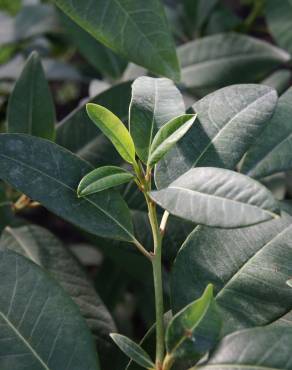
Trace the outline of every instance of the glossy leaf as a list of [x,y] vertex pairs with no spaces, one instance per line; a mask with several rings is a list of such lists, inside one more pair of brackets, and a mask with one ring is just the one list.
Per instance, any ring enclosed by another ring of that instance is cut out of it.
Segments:
[[106,108],[96,104],[88,103],[86,106],[87,112],[90,118],[95,124],[113,144],[121,156],[124,160],[130,163],[135,163],[135,147],[131,136],[126,128],[119,118]]
[[279,46],[291,53],[292,51],[291,42],[292,44],[292,26],[291,22],[292,12],[292,3],[288,0],[283,0],[279,2],[276,2],[272,0],[266,0],[264,4],[265,4],[265,14],[268,28],[274,39]]
[[53,278],[46,274],[36,265],[22,256],[11,251],[0,251],[0,273],[1,277],[0,296],[0,313],[1,331],[0,336],[2,343],[0,348],[1,364],[1,370],[23,369],[56,370],[68,368],[74,370],[84,368],[91,370],[99,369],[96,353],[91,335],[75,304]]
[[68,17],[63,13],[60,12],[61,20],[65,27],[69,37],[73,44],[75,44],[80,52],[84,57],[90,64],[104,75],[116,79],[120,77],[125,69],[127,64],[127,61],[117,55],[110,49],[100,43],[88,33],[80,27]]
[[120,349],[130,358],[141,366],[147,369],[154,369],[155,367],[154,363],[152,361],[147,353],[137,344],[130,339],[122,335],[118,334],[111,334],[111,337]]
[[54,213],[81,228],[96,235],[111,238],[132,241],[134,237],[130,215],[128,207],[119,194],[113,191],[107,191],[100,194],[96,194],[78,199],[76,192],[78,184],[84,175],[92,169],[90,165],[60,146],[46,140],[22,134],[0,134],[0,177],[34,200],[39,202]]
[[53,140],[55,136],[55,110],[53,101],[38,54],[34,51],[30,56],[19,78],[16,82],[13,92],[10,96],[7,116],[8,124],[8,132],[15,133],[25,133]]
[[[86,112],[86,105],[84,104],[74,110],[58,124],[56,142],[96,166],[112,164],[120,164],[122,160],[113,148],[111,143],[93,123],[88,116]],[[92,98],[90,102],[98,104],[106,107],[116,115],[125,123],[128,117],[128,107],[130,102],[131,84],[126,82],[114,86]]]
[[186,114],[173,119],[160,128],[154,138],[150,148],[150,154],[148,160],[148,165],[152,166],[158,162],[181,138],[185,135],[192,126],[196,118],[196,115]]
[[0,250],[8,249],[20,254],[29,259],[41,267],[57,280],[62,287],[71,297],[78,306],[82,315],[86,320],[89,327],[97,340],[98,347],[102,353],[108,350],[110,346],[108,335],[115,329],[115,325],[109,313],[79,263],[70,252],[55,236],[45,229],[39,226],[33,225],[18,227],[7,227],[2,234],[0,241]]
[[221,326],[221,320],[218,314],[215,301],[213,297],[213,289],[212,285],[208,285],[203,294],[200,298],[184,308],[174,316],[167,327],[166,336],[166,345],[168,356],[174,359],[178,358],[183,359],[188,359],[193,360],[198,359],[214,347],[219,337]]
[[281,218],[246,228],[241,228],[230,230],[198,226],[189,236],[178,254],[172,273],[172,307],[175,313],[200,296],[206,284],[212,283],[214,287],[216,300],[224,318],[224,332],[230,332],[243,327],[260,326],[272,323],[287,314],[292,308],[292,301],[291,288],[285,283],[292,274],[292,266],[288,262],[292,257],[291,241],[292,237],[291,216],[282,211]]
[[162,188],[167,186],[181,175],[193,167],[212,166],[234,169],[242,157],[264,128],[265,123],[271,118],[277,103],[276,91],[266,86],[249,84],[247,85],[237,85],[224,88],[208,95],[194,104],[193,108],[197,115],[196,123],[189,131],[170,152],[158,165],[155,177],[157,187]]
[[239,331],[229,335],[222,340],[207,362],[188,370],[202,369],[207,370],[217,369],[224,370],[231,370],[246,369],[250,370],[267,369],[279,369],[292,370],[291,353],[292,328],[256,328],[252,329]]
[[158,130],[167,122],[172,119],[185,113],[185,108],[183,99],[179,91],[175,86],[172,81],[162,78],[140,77],[135,80],[132,86],[132,98],[130,106],[130,132],[133,138],[138,156],[146,164],[148,160],[150,147],[153,139]]
[[158,191],[151,192],[150,196],[155,202],[172,214],[198,224],[221,227],[230,228],[246,226],[269,220],[277,216],[279,210],[271,192],[267,190],[264,186],[248,177],[229,170],[209,167],[193,168],[180,177],[166,188]]
[[178,54],[182,70],[182,81],[187,87],[196,88],[214,89],[236,83],[245,83],[256,82],[263,78],[276,67],[285,63],[290,60],[290,55],[286,52],[264,41],[248,36],[236,33],[224,33],[202,38],[183,45],[178,48]]
[[134,177],[134,175],[127,171],[119,167],[113,166],[107,166],[101,167],[96,169],[92,171],[83,178],[79,184],[77,192],[78,196],[84,196],[102,191],[122,184],[131,181]]
[[285,171],[291,168],[291,161],[292,157],[291,153],[292,143],[292,128],[290,122],[292,111],[292,87],[287,92],[280,97],[274,114],[270,121],[267,124],[265,129],[262,134],[248,151],[243,163],[241,171],[253,177],[260,178],[270,175],[276,172]]
[[162,5],[159,0],[149,0],[146,2],[143,0],[130,1],[122,0],[109,1],[105,0],[85,0],[80,8],[79,0],[54,0],[55,3],[69,16],[77,23],[95,38],[121,55],[135,63],[143,66],[155,73],[164,75],[175,80],[179,80],[179,68],[173,41],[169,29]]

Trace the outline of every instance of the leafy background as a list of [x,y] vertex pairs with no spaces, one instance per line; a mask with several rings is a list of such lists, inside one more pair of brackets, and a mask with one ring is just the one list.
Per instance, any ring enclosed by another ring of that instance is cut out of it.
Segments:
[[[113,149],[110,143],[90,121],[85,112],[84,102],[88,100],[106,106],[126,123],[130,101],[132,80],[142,75],[162,75],[178,80],[178,66],[173,43],[168,31],[167,16],[173,37],[181,70],[181,79],[178,85],[187,108],[194,106],[197,111],[202,111],[211,104],[208,99],[197,101],[219,88],[239,83],[255,83],[263,85],[248,98],[252,101],[263,96],[266,103],[253,126],[253,139],[258,136],[257,144],[251,147],[253,141],[243,136],[246,144],[236,152],[238,157],[232,159],[233,147],[229,148],[229,162],[224,162],[224,167],[233,168],[247,152],[240,171],[260,180],[272,190],[287,212],[281,224],[253,226],[247,229],[228,231],[212,230],[212,240],[216,242],[207,252],[200,246],[210,237],[210,231],[202,227],[193,231],[177,260],[170,280],[170,268],[178,249],[196,225],[171,217],[165,241],[164,270],[166,309],[170,308],[170,291],[176,297],[171,306],[176,310],[198,297],[208,282],[212,282],[224,309],[230,314],[230,328],[238,327],[237,323],[250,320],[249,312],[259,315],[257,324],[284,320],[291,321],[291,290],[286,290],[272,303],[273,311],[263,313],[259,294],[268,295],[271,291],[262,292],[256,284],[252,285],[253,295],[259,297],[258,304],[251,303],[245,318],[239,318],[226,303],[230,300],[230,288],[237,290],[245,271],[236,272],[245,260],[241,253],[230,255],[233,239],[255,246],[249,253],[262,258],[261,251],[267,242],[280,238],[284,256],[279,261],[271,260],[268,266],[279,265],[288,270],[283,260],[290,258],[289,241],[290,199],[292,195],[291,155],[286,155],[291,145],[291,100],[292,2],[288,0],[249,1],[197,0],[166,1],[161,6],[155,1],[147,1],[148,11],[158,15],[150,19],[160,32],[145,38],[142,31],[140,53],[130,53],[137,47],[135,39],[122,50],[123,39],[112,39],[110,26],[104,34],[94,25],[95,18],[86,17],[89,33],[83,30],[84,20],[75,16],[75,9],[69,9],[76,23],[59,9],[67,10],[66,1],[56,0],[57,8],[53,2],[32,0],[0,1],[0,108],[1,132],[12,122],[23,124],[31,99],[41,94],[43,98],[43,106],[34,108],[29,125],[22,132],[50,139],[95,166],[121,164],[121,160]],[[127,236],[119,233],[117,241],[109,240],[106,232],[93,236],[94,221],[88,212],[85,231],[78,228],[86,223],[77,215],[70,215],[69,219],[76,227],[42,207],[28,208],[15,212],[11,212],[11,202],[17,199],[19,193],[0,183],[1,245],[25,255],[26,243],[34,245],[34,255],[29,257],[40,266],[48,270],[77,301],[95,337],[103,368],[119,369],[128,361],[111,343],[108,333],[116,330],[139,340],[154,321],[151,266],[129,246]],[[134,229],[147,247],[152,247],[146,211],[141,204],[140,194],[128,185],[120,188],[134,216]],[[60,148],[57,157],[66,159],[68,172],[73,164],[80,172],[76,179],[88,172],[91,166],[85,162],[69,155]],[[190,261],[197,260],[201,253],[200,266],[196,267],[202,274],[199,284],[181,272]],[[275,88],[280,96],[274,116],[260,136],[260,122],[267,120],[273,99],[269,87]],[[69,274],[78,279],[78,291],[71,291],[73,282],[58,276],[58,272],[69,265],[63,261],[72,258]],[[44,121],[44,129],[37,126],[39,111],[45,109],[48,117],[56,117],[56,127],[49,127]],[[258,278],[268,278],[258,269],[261,259],[245,266],[248,273],[259,274]],[[46,197],[42,203],[62,217],[57,203]],[[208,152],[200,160],[206,165],[222,165]],[[52,245],[58,256],[58,266],[53,260],[54,256],[42,258],[50,249],[45,245]],[[50,155],[50,146],[44,147],[40,141],[38,152],[44,159]],[[14,112],[11,107],[23,98],[27,99],[21,110]],[[214,250],[219,255],[212,269],[208,264],[208,253],[214,257]],[[124,37],[128,38],[134,29],[124,27]],[[229,268],[222,275],[220,257]],[[230,287],[229,279],[234,273],[238,280]],[[208,116],[200,120],[203,128],[208,126]],[[198,291],[179,288],[192,285],[198,286]],[[170,178],[159,178],[157,184],[169,183]],[[68,192],[63,204],[73,201]],[[196,245],[196,259],[192,260],[194,249],[191,245]],[[120,19],[116,27],[122,28],[124,20]],[[191,167],[196,158],[188,157]],[[232,299],[236,301],[239,294],[238,289]],[[123,225],[132,234],[131,225]],[[101,199],[91,200],[100,206]],[[187,136],[181,147],[188,145]],[[153,39],[158,40],[153,50]],[[7,101],[13,89],[13,96]],[[80,263],[86,271],[80,270]],[[27,73],[21,74],[24,67]]]

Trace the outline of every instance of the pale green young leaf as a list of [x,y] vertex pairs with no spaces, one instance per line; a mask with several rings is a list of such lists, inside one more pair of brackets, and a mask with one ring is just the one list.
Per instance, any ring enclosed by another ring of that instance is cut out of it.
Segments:
[[52,140],[55,138],[55,109],[54,104],[40,59],[37,53],[33,52],[28,59],[20,76],[17,81],[11,94],[9,100],[7,115],[8,126],[7,128],[9,133],[24,133],[45,138]]
[[134,175],[127,171],[122,168],[114,166],[103,166],[105,167],[100,167],[92,171],[85,176],[81,181],[78,186],[77,193],[79,197],[84,196],[102,191],[131,181],[134,177]]
[[89,103],[86,106],[87,112],[90,118],[96,125],[108,138],[112,142],[116,149],[124,160],[130,163],[135,163],[135,148],[134,143],[128,130],[127,129],[118,117],[106,108],[97,104]]
[[148,354],[137,344],[130,339],[122,335],[112,333],[111,337],[118,347],[131,359],[137,363],[144,368],[149,369],[153,369],[156,367],[155,366]]
[[180,72],[174,44],[164,10],[163,6],[160,0],[137,0],[133,1],[123,0],[107,1],[109,0],[83,0],[81,5],[80,0],[54,0],[57,6],[78,24],[99,41],[131,61],[142,66],[159,75],[163,75],[174,80],[179,80]]
[[155,164],[185,135],[192,126],[197,116],[193,114],[186,114],[181,116],[180,116],[173,119],[161,127],[155,136],[151,145],[150,150],[148,161],[148,165],[152,167]]
[[213,294],[213,286],[209,284],[201,297],[188,305],[175,315],[170,322],[167,328],[166,335],[166,346],[168,355],[174,359],[189,359],[193,360],[198,359],[214,347],[218,339],[221,328],[221,321]]
[[258,182],[244,175],[228,170],[218,168],[206,167],[199,167],[190,170],[172,183],[167,188],[157,191],[153,191],[149,194],[155,202],[172,214],[198,224],[208,225],[209,226],[231,228],[246,226],[269,220],[276,217],[279,212],[278,206],[271,192]]
[[181,94],[172,81],[164,78],[153,78],[144,76],[136,79],[132,86],[132,97],[129,110],[130,132],[133,138],[138,156],[146,165],[148,160],[150,147],[154,137],[158,130],[167,122],[172,119],[185,113],[185,107],[182,95]]
[[77,307],[71,299],[52,277],[31,261],[17,253],[5,250],[0,252],[0,273],[1,277],[0,294],[0,318],[1,328],[0,337],[2,344],[0,348],[1,370],[22,369],[57,370],[64,369],[79,370],[83,368],[90,370],[99,370],[97,354],[91,334]]

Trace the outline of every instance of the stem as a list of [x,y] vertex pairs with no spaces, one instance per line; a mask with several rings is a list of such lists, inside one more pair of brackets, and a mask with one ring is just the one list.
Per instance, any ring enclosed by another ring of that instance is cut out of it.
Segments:
[[256,0],[250,13],[244,22],[244,30],[247,32],[251,29],[255,21],[262,11],[264,5],[264,1],[262,0]]

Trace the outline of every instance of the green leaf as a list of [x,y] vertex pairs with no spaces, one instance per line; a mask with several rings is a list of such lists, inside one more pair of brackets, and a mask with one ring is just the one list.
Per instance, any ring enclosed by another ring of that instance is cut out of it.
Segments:
[[[112,164],[120,164],[122,160],[118,154],[113,149],[111,143],[93,123],[88,116],[86,112],[86,105],[84,104],[73,111],[57,125],[57,133],[56,142],[60,145],[75,153],[82,158],[97,166]],[[128,107],[130,102],[131,88],[131,82],[126,82],[114,86],[94,97],[90,102],[104,106],[124,121],[125,123],[128,117]]]
[[1,370],[22,369],[56,370],[68,368],[75,370],[85,368],[89,370],[95,370],[99,369],[95,347],[89,331],[77,308],[73,302],[55,280],[45,273],[36,265],[22,256],[11,251],[0,251],[0,272],[1,276],[0,297],[0,315],[1,331],[0,336],[2,344],[0,348],[1,364]]
[[30,56],[19,78],[16,82],[14,89],[9,99],[9,103],[7,115],[8,125],[8,132],[13,133],[25,133],[53,140],[55,136],[55,110],[53,101],[38,54],[34,51]]
[[168,121],[176,117],[185,113],[185,106],[182,96],[179,91],[175,86],[172,81],[163,78],[139,77],[134,82],[132,86],[132,98],[130,106],[130,112],[129,117],[130,125],[130,132],[133,138],[138,156],[146,165],[148,160],[150,147],[153,139],[158,130]]
[[143,66],[155,73],[160,74],[175,80],[179,80],[179,67],[173,41],[169,29],[162,5],[159,0],[136,0],[135,2],[124,0],[106,1],[108,0],[84,0],[81,8],[78,0],[53,0],[59,7],[78,24],[99,41],[131,61],[135,63]]
[[286,315],[292,308],[292,301],[291,288],[285,283],[292,275],[292,266],[288,262],[292,257],[292,235],[292,217],[283,211],[281,218],[264,223],[249,227],[229,230],[199,226],[192,232],[183,245],[178,254],[172,271],[171,284],[172,310],[177,312],[202,294],[204,287],[209,283],[214,284],[216,300],[224,318],[224,332],[231,332],[239,328],[265,325],[273,322]]
[[273,197],[272,193],[259,183],[248,177],[229,170],[209,167],[202,167],[192,169],[180,177],[166,188],[158,191],[153,191],[149,194],[155,202],[172,214],[195,223],[216,227],[232,228],[246,226],[269,220],[277,216],[279,210],[276,202]]
[[282,65],[290,60],[290,55],[286,52],[264,41],[245,35],[234,33],[226,33],[205,37],[188,43],[183,45],[178,48],[178,54],[182,70],[182,82],[188,87],[194,88],[215,89],[236,83],[248,83],[252,81],[258,81],[274,70],[277,66]]
[[113,191],[108,191],[82,198],[78,198],[76,193],[77,187],[82,177],[92,169],[90,165],[65,149],[49,141],[23,134],[0,134],[0,177],[31,198],[38,201],[51,211],[68,221],[85,230],[99,236],[128,241],[133,241],[133,231],[131,219],[128,207],[119,194]]
[[268,28],[273,37],[277,44],[290,53],[292,52],[292,46],[291,48],[292,38],[292,26],[291,22],[292,12],[292,3],[288,0],[283,0],[279,2],[276,2],[272,0],[265,0],[265,15],[267,23]]
[[229,335],[222,340],[207,362],[188,370],[196,370],[194,369],[207,370],[217,369],[224,370],[237,370],[241,369],[256,370],[260,369],[265,370],[271,369],[275,370],[279,369],[292,370],[291,355],[292,328],[255,328],[253,329],[239,331]]
[[148,165],[152,166],[158,162],[182,137],[186,134],[193,124],[196,118],[196,115],[190,114],[186,114],[181,116],[180,116],[173,119],[160,128],[154,138],[150,148],[150,154],[148,160]]
[[247,85],[237,85],[224,88],[208,95],[194,104],[193,108],[197,115],[196,123],[182,139],[178,143],[158,164],[155,176],[156,184],[158,188],[163,188],[167,186],[181,175],[193,167],[203,167],[208,166],[234,169],[244,154],[264,128],[264,124],[271,118],[277,103],[276,91],[266,86],[249,84]]
[[156,367],[155,366],[148,354],[137,344],[130,339],[122,335],[116,334],[111,334],[111,337],[118,347],[130,358],[141,366],[147,369],[153,369]]
[[125,69],[128,62],[117,55],[110,49],[100,43],[88,33],[80,27],[68,17],[64,13],[60,12],[61,21],[65,26],[68,36],[74,45],[75,44],[80,52],[84,57],[90,64],[104,75],[114,79],[116,79],[120,77]]
[[124,160],[130,163],[135,163],[135,148],[134,143],[128,131],[124,125],[119,118],[106,108],[96,104],[88,103],[86,106],[87,112],[90,118],[103,133],[108,137]]
[[292,111],[292,88],[291,88],[279,98],[277,106],[274,115],[268,123],[265,129],[248,151],[244,159],[241,170],[244,173],[256,178],[264,177],[274,173],[291,169],[291,162],[292,156],[291,152],[292,136],[292,128],[290,122]]
[[79,184],[77,192],[78,196],[84,196],[102,191],[131,181],[134,177],[134,175],[127,171],[122,168],[117,167],[113,166],[105,166],[96,169],[92,171],[83,178]]
[[284,91],[287,90],[290,85],[290,82],[292,75],[291,71],[286,69],[281,69],[273,73],[261,82],[264,85],[269,86],[273,88],[277,91],[279,95],[283,94]]
[[209,284],[200,298],[184,308],[174,316],[167,327],[166,336],[166,345],[168,356],[174,359],[178,358],[183,359],[188,359],[193,360],[198,359],[214,347],[219,337],[221,326],[221,320],[217,311],[216,303],[213,297],[213,286]]
[[52,234],[44,228],[34,225],[29,225],[20,227],[7,227],[2,234],[0,241],[0,250],[8,249],[20,254],[34,262],[48,272],[51,276],[55,278],[62,287],[71,297],[78,306],[82,315],[86,320],[89,327],[97,340],[98,346],[102,353],[110,348],[109,335],[115,329],[115,325],[109,313],[79,263],[70,252],[68,247],[63,246],[61,242]]

